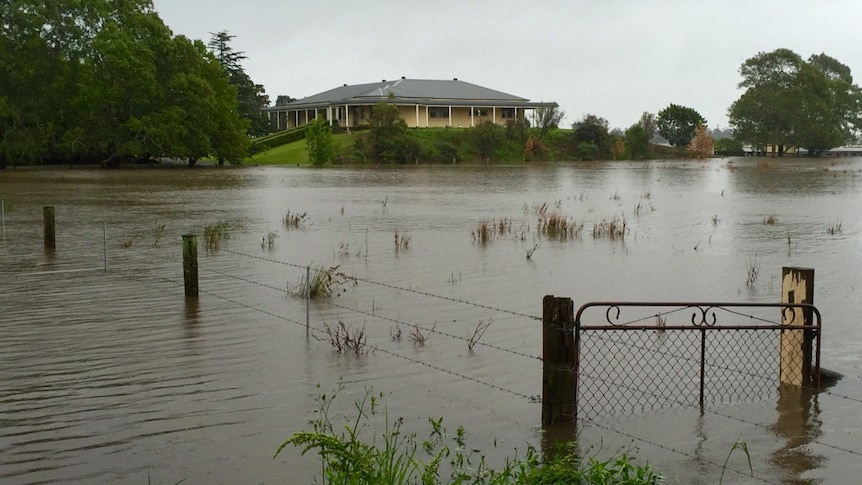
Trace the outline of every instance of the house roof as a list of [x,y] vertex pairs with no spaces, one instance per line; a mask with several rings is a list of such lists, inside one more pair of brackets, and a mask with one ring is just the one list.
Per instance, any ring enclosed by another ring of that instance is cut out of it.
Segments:
[[325,91],[281,106],[265,108],[265,111],[280,111],[298,109],[312,109],[336,105],[360,105],[374,104],[382,100],[399,104],[406,104],[470,106],[527,107],[556,106],[556,103],[532,103],[527,99],[455,79],[451,80],[430,80],[408,79],[402,78],[391,81],[353,85],[346,85]]

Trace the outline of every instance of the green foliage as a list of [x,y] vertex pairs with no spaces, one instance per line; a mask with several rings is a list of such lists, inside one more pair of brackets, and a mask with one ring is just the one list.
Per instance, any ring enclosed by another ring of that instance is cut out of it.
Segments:
[[334,146],[332,136],[332,131],[327,121],[320,119],[315,119],[310,125],[306,133],[305,139],[309,162],[315,166],[322,166],[333,159],[334,155]]
[[607,120],[592,114],[588,114],[581,120],[574,123],[572,128],[573,154],[577,160],[588,160],[605,159],[610,158],[610,153],[612,146],[612,142],[608,129],[609,124]]
[[706,125],[706,121],[698,112],[691,108],[674,104],[670,105],[658,113],[656,124],[660,135],[667,139],[670,144],[675,147],[687,147],[694,137],[696,128],[701,125]]
[[714,140],[714,148],[717,153],[738,152],[743,150],[743,143],[739,141],[734,138],[723,138]]
[[220,66],[201,43],[181,36],[174,37],[155,12],[149,0],[114,2],[108,0],[58,1],[17,0],[0,5],[4,28],[0,34],[0,100],[0,164],[58,162],[71,163],[82,162],[115,165],[122,160],[167,157],[189,160],[190,164],[207,155],[223,161],[239,162],[249,144],[245,133],[246,125],[237,114],[237,95]]
[[270,129],[269,117],[261,113],[261,109],[269,106],[269,98],[265,93],[264,87],[253,82],[242,67],[241,62],[247,58],[243,51],[235,51],[229,44],[236,37],[225,30],[213,34],[208,45],[230,80],[230,84],[235,87],[238,104],[238,110],[242,118],[247,120],[248,136],[258,136],[268,133]]
[[[415,433],[408,434],[402,429],[405,420],[400,417],[393,420],[382,401],[383,395],[367,390],[363,397],[354,401],[355,416],[339,416],[332,410],[338,391],[332,396],[318,396],[316,417],[308,422],[313,430],[296,432],[276,449],[275,458],[289,445],[302,448],[302,455],[315,450],[321,459],[321,477],[326,484],[353,485],[365,484],[386,485],[418,484],[429,485],[445,484],[498,485],[582,484],[587,485],[617,484],[624,485],[653,485],[661,482],[662,477],[649,466],[636,466],[624,455],[605,461],[593,459],[582,460],[571,443],[564,444],[544,463],[534,447],[528,446],[524,456],[507,459],[503,469],[495,470],[486,463],[484,454],[468,444],[468,432],[459,426],[451,436],[444,426],[442,418],[428,418],[430,431],[424,440]],[[383,432],[366,439],[372,422],[383,419]]]
[[495,151],[504,139],[504,128],[491,121],[482,121],[470,130],[469,140],[475,149],[481,160],[485,161],[489,161],[492,157]]
[[538,131],[538,138],[543,139],[548,132],[554,129],[557,129],[559,124],[565,116],[565,112],[561,110],[556,106],[546,106],[544,107],[539,107],[533,111],[533,123]]
[[812,155],[854,140],[862,125],[862,91],[852,82],[851,69],[825,54],[813,55],[806,61],[789,49],[778,49],[768,53],[762,52],[744,62],[739,70],[743,78],[738,87],[747,89],[730,108],[730,123],[734,128],[739,140],[758,145],[777,144],[781,155],[785,145],[807,148]]
[[653,157],[649,142],[651,136],[641,123],[637,123],[628,128],[624,133],[626,158],[633,160],[638,160],[649,159]]

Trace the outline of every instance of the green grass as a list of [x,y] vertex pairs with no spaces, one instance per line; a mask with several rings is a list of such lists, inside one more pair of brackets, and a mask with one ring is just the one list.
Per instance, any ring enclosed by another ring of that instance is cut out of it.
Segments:
[[[310,166],[306,146],[306,141],[303,139],[293,142],[272,148],[247,158],[242,163],[249,165],[306,165]],[[333,134],[333,142],[338,152],[347,153],[352,149],[354,136],[347,133]]]
[[[303,456],[310,451],[316,452],[320,460],[320,478],[324,484],[358,485],[362,484],[389,485],[415,484],[432,485],[450,484],[493,485],[587,484],[650,485],[661,483],[662,477],[648,465],[642,466],[634,465],[625,454],[605,461],[580,457],[572,443],[562,444],[550,459],[544,461],[535,447],[528,445],[525,455],[506,458],[503,468],[495,469],[486,462],[485,455],[469,443],[469,433],[460,425],[452,435],[443,425],[443,418],[427,418],[430,430],[426,438],[403,430],[404,417],[392,418],[388,410],[382,403],[382,396],[367,389],[364,396],[354,401],[355,416],[334,413],[332,407],[338,392],[331,396],[322,395],[317,398],[318,409],[310,422],[312,430],[296,432],[279,446],[275,453],[276,458],[288,445],[301,448]],[[373,424],[382,421],[382,430],[375,433]]]

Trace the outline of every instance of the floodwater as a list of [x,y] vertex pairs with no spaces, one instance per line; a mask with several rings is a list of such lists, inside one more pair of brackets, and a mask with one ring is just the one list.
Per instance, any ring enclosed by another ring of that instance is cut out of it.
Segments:
[[[370,392],[382,393],[390,415],[404,417],[405,429],[427,435],[427,418],[442,416],[450,431],[463,424],[473,448],[481,449],[492,464],[541,443],[541,329],[542,297],[549,294],[571,297],[578,305],[595,300],[628,300],[778,302],[782,266],[815,267],[815,303],[823,314],[822,364],[846,376],[823,394],[803,393],[697,409],[649,410],[631,415],[598,416],[578,428],[579,447],[586,455],[603,457],[624,451],[666,473],[672,483],[717,483],[729,454],[725,483],[855,482],[861,472],[862,344],[858,321],[862,271],[862,159],[808,160],[792,159],[626,162],[505,167],[473,166],[324,169],[246,167],[241,169],[0,170],[0,195],[6,214],[0,244],[0,483],[311,483],[320,470],[317,456],[289,446],[273,460],[278,445],[315,417],[317,397],[340,388],[331,415],[352,412],[352,402]],[[291,294],[310,268],[335,266],[356,281],[344,281],[334,297],[310,303]],[[548,241],[535,232],[535,210],[542,205],[584,224],[583,236],[567,241]],[[200,298],[187,300],[183,294],[181,234],[199,234]],[[364,329],[368,345],[361,354],[334,352],[323,329],[341,324],[355,331]],[[592,238],[595,223],[625,217],[627,231],[624,241]],[[42,249],[42,206],[56,207],[56,250]],[[507,231],[483,245],[471,236],[482,220],[505,220]],[[227,222],[229,237],[212,253],[202,245],[205,225]],[[480,322],[491,325],[471,350],[468,339]],[[284,227],[287,213],[306,215],[298,228]],[[754,285],[745,284],[751,266],[760,268]],[[752,473],[737,442],[746,444],[752,460]],[[410,242],[396,246],[396,234]]]

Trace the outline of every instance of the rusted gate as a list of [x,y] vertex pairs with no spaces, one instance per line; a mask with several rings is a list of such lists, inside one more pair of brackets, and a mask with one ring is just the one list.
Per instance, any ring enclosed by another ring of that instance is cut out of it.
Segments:
[[821,315],[817,308],[806,303],[630,302],[592,302],[582,305],[572,317],[571,299],[548,296],[545,301],[545,364],[543,396],[543,424],[557,424],[608,414],[638,413],[677,407],[703,407],[715,403],[748,402],[776,397],[781,385],[820,388]]

